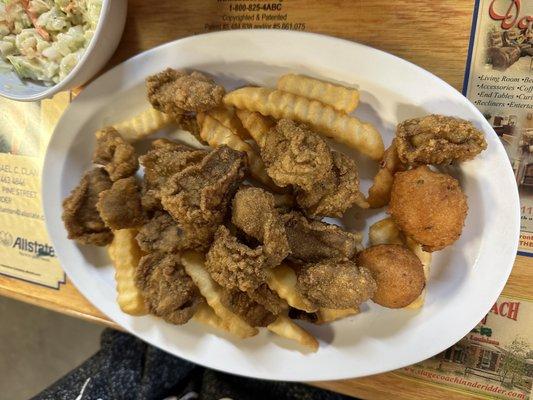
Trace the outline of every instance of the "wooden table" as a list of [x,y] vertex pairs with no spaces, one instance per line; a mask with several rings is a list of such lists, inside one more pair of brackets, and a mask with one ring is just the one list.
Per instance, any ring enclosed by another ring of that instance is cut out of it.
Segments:
[[[352,40],[384,50],[410,61],[432,72],[461,91],[464,74],[473,8],[473,0],[458,0],[451,2],[443,2],[419,0],[377,0],[369,1],[329,0],[325,1],[285,0],[283,7],[289,18],[299,23],[305,23],[305,30],[327,34]],[[204,32],[219,21],[228,8],[226,3],[215,0],[198,0],[162,1],[130,0],[127,22],[123,38],[109,66],[113,66],[142,51],[174,39]],[[341,381],[314,383],[319,386],[347,394],[367,399],[390,399],[393,392],[396,399],[440,399],[445,396],[449,399],[462,399],[474,397],[410,379],[392,372],[371,377]],[[0,276],[0,294],[73,316],[116,327],[81,295],[69,281],[59,291]],[[532,281],[533,269],[529,258],[517,256],[512,276],[503,292],[510,296],[533,298],[533,287],[526,283]]]

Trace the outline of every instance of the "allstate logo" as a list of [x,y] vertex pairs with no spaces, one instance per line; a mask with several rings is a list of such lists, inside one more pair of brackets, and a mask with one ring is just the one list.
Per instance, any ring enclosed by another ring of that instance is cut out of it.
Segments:
[[0,244],[6,247],[11,247],[11,246],[13,242],[13,236],[8,232],[4,231],[0,231]]

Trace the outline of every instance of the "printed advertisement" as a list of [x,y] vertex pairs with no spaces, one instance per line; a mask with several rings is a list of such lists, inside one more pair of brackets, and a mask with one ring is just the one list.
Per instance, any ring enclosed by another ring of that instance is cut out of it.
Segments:
[[446,386],[453,390],[475,394],[483,398],[496,399],[529,399],[532,388],[533,370],[533,302],[501,296],[488,314],[469,334],[453,346],[434,357],[398,371],[401,375]]
[[533,0],[480,0],[477,4],[474,20],[474,30],[471,38],[470,61],[465,79],[464,93],[480,110],[499,136],[508,154],[519,189],[521,201],[521,233],[519,253],[525,255],[533,255]]
[[[40,103],[26,103],[0,99],[0,168],[0,274],[49,287],[58,289],[60,284],[65,282],[65,275],[58,262],[46,231],[42,210],[40,193],[41,189],[41,168],[47,144],[57,120],[69,101],[69,93],[64,93],[51,100],[46,100]],[[45,178],[42,184],[46,184]]]

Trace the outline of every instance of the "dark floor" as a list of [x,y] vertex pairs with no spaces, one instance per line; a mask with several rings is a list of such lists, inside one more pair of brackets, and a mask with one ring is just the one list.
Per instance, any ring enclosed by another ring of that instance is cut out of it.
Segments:
[[99,337],[103,327],[0,296],[0,394],[1,399],[20,400],[25,400],[31,397],[49,385],[96,352],[99,347]]

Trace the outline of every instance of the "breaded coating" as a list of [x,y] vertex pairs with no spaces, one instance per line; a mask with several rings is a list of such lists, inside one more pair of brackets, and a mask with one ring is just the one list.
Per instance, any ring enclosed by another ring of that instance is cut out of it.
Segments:
[[311,217],[319,217],[324,216],[337,217],[341,217],[347,209],[351,207],[355,204],[362,208],[368,208],[368,204],[359,189],[359,179],[356,165],[354,160],[339,152],[332,151],[332,158],[333,162],[330,176],[315,185],[311,191],[305,191],[297,188],[296,191],[298,204],[302,207],[307,215]]
[[271,290],[267,284],[263,283],[262,285],[258,286],[255,290],[247,292],[247,293],[252,300],[260,304],[273,314],[278,315],[287,312],[289,307],[286,301],[280,297],[275,291]]
[[293,185],[305,190],[311,190],[317,183],[329,178],[332,165],[332,159],[331,152],[326,142],[316,133],[303,124],[299,124],[287,119],[281,119],[270,131],[266,136],[264,142],[261,146],[261,156],[266,166],[267,172],[277,185],[281,187]]
[[244,178],[246,170],[246,154],[236,151],[226,146],[222,146],[210,152],[200,163],[189,166],[175,174],[165,182],[162,192],[162,204],[164,209],[170,213],[189,237],[196,238],[198,245],[196,250],[206,250],[209,246],[217,227],[221,224],[229,209],[231,199]]
[[371,274],[367,269],[358,267],[354,262],[348,260],[328,259],[318,263],[305,265],[297,270],[297,290],[319,307],[338,309],[343,309],[354,308],[370,298],[374,295],[376,288],[376,283]]
[[184,324],[193,316],[198,306],[205,301],[194,284],[192,280],[186,273],[179,260],[179,256],[172,254],[166,254],[158,252],[143,256],[140,261],[135,276],[135,282],[137,286],[142,292],[148,306],[150,313],[162,318],[166,321],[173,324]]
[[163,211],[157,211],[150,220],[139,229],[136,239],[142,251],[149,253],[153,252],[174,253],[187,249],[195,248],[196,242],[194,238],[187,237],[186,233],[172,217],[167,213]]
[[99,199],[96,205],[98,211],[102,219],[108,227],[114,230],[124,229],[137,227],[143,224],[144,220],[144,215],[141,203],[141,196],[140,187],[135,176],[121,179],[114,182],[110,189],[103,191],[99,194]]
[[356,246],[361,240],[361,234],[348,232],[335,225],[330,224],[317,220],[310,220],[296,210],[282,216],[290,248],[290,253],[289,260],[301,263],[312,263],[331,258],[352,258],[356,251]]
[[200,162],[208,153],[206,150],[200,150],[165,139],[159,139],[152,142],[152,149],[147,153],[139,158],[141,164],[144,168],[144,175],[142,197],[142,205],[148,210],[161,209],[160,199],[161,201],[161,188],[168,179],[173,175],[189,166]]
[[275,200],[272,194],[262,189],[253,187],[248,187],[239,189],[234,198],[232,205],[232,221],[236,226],[247,234],[260,242],[263,246],[264,252],[270,259],[273,265],[279,265],[289,252],[289,246],[284,225],[278,212],[275,206]]
[[93,154],[93,162],[104,166],[112,181],[128,177],[134,174],[138,168],[138,159],[134,147],[129,143],[125,141],[117,130],[112,127],[106,127],[96,132],[96,147]]
[[110,188],[112,184],[106,171],[102,168],[95,168],[85,173],[77,187],[73,189],[69,196],[63,200],[63,212],[62,217],[69,239],[73,239],[82,244],[90,244],[98,246],[104,246],[110,243],[113,239],[113,235],[111,231],[105,224],[98,212],[96,206],[100,193]]
[[213,243],[206,256],[206,261],[205,265],[211,276],[218,284],[228,289],[237,289],[243,291],[252,291],[256,289],[266,281],[266,275],[265,270],[271,266],[261,246],[253,249],[238,241],[236,237],[232,236],[229,231],[225,226],[221,225],[216,232]]
[[372,298],[374,302],[388,308],[402,308],[412,303],[421,293],[425,285],[425,278],[422,264],[416,255],[402,245],[385,244],[370,247],[357,254],[357,264],[362,267],[367,268],[371,273],[377,285],[377,289]]
[[243,318],[249,325],[256,327],[265,327],[276,320],[276,316],[262,305],[250,298],[248,294],[234,289],[224,289],[222,293],[221,302],[228,308],[236,314]]
[[213,80],[201,73],[196,71],[189,74],[185,72],[167,68],[166,70],[151,76],[146,79],[146,83],[148,99],[152,106],[158,110],[175,116],[183,114],[185,112],[204,112],[214,108],[222,104],[222,99],[225,93],[223,86],[217,85]]
[[397,127],[396,133],[398,153],[402,162],[412,165],[431,164],[450,164],[456,161],[463,161],[471,159],[488,147],[483,132],[474,127],[471,122],[458,118],[433,114],[420,118],[409,119],[400,123]]
[[431,171],[426,165],[403,172],[396,173],[392,189],[389,213],[399,228],[408,236],[422,245],[424,251],[430,252],[442,249],[456,241],[461,234],[468,209],[466,197],[456,179],[447,174]]

